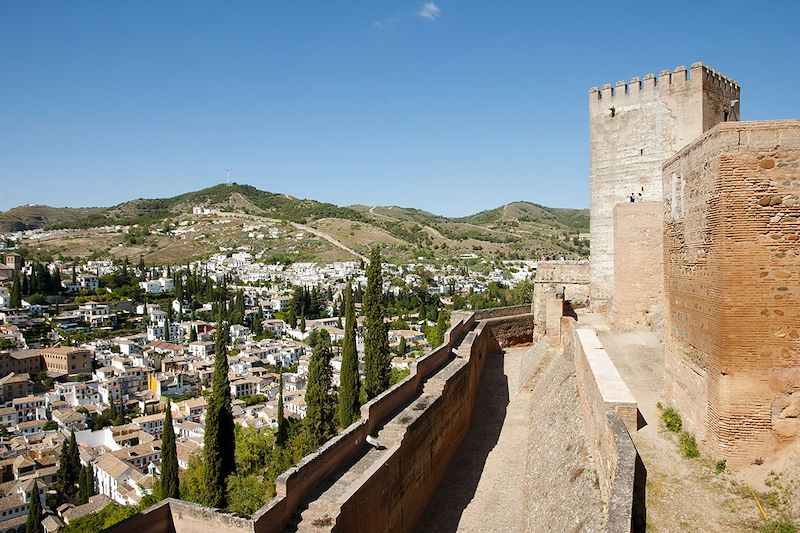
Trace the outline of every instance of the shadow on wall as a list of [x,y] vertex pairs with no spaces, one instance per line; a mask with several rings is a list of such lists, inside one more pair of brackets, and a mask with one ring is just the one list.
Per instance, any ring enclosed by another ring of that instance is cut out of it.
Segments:
[[510,400],[508,380],[504,370],[504,355],[501,351],[487,355],[469,430],[447,470],[437,490],[416,527],[416,532],[452,532],[457,530],[462,514],[474,496],[489,454],[498,442]]
[[647,470],[639,454],[637,452],[634,476],[633,498],[631,524],[631,531],[635,533],[644,533],[646,530],[647,517],[646,502],[646,492]]

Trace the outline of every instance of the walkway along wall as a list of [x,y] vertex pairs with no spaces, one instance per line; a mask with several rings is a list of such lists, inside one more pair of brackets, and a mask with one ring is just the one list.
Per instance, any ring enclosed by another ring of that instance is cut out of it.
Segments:
[[[424,510],[470,426],[472,411],[486,357],[500,353],[502,344],[507,345],[519,339],[530,342],[533,336],[532,315],[518,315],[519,311],[530,312],[529,305],[454,316],[454,323],[446,335],[447,342],[416,362],[410,376],[361,408],[361,419],[276,479],[276,497],[247,520],[185,502],[167,500],[115,526],[111,531],[182,532],[196,531],[199,523],[224,533],[238,531],[266,533],[283,531],[312,493],[339,470],[347,467],[349,476],[339,478],[340,489],[309,511],[319,513],[321,528],[333,531],[411,531]],[[352,467],[369,448],[365,441],[367,434],[377,434],[385,450],[368,452],[375,458],[362,472]]]

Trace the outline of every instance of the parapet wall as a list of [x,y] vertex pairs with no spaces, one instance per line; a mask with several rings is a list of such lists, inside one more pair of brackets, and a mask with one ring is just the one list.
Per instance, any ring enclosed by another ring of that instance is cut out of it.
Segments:
[[[340,486],[323,500],[317,499],[307,512],[319,517],[320,528],[331,531],[411,531],[422,514],[468,430],[486,357],[502,352],[500,342],[513,343],[516,338],[533,339],[533,325],[529,306],[517,306],[454,316],[455,323],[446,334],[447,342],[418,361],[407,378],[362,407],[361,419],[276,479],[276,497],[249,519],[239,518],[197,505],[170,499],[114,527],[116,533],[139,532],[188,532],[212,530],[222,533],[275,533],[284,531],[313,492],[341,468],[348,468],[348,473],[335,482]],[[365,442],[367,434],[377,434],[385,450],[372,450]],[[478,322],[475,315],[487,318]]]
[[633,519],[634,484],[637,453],[629,432],[636,431],[638,412],[636,401],[603,348],[593,329],[578,329],[575,319],[565,316],[561,322],[562,347],[566,355],[574,357],[577,381],[586,438],[596,465],[602,498],[607,505],[608,512],[606,530],[610,532],[630,531]]

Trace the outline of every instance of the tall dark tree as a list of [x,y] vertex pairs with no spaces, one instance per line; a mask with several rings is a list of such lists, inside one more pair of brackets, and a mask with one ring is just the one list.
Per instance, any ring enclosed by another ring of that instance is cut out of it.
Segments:
[[306,323],[305,314],[301,314],[300,323],[300,329],[301,333],[305,333],[306,329]]
[[146,268],[143,257],[144,256],[140,255],[138,268],[140,273],[140,278],[139,276],[140,281],[145,281],[147,277],[147,273]]
[[358,371],[358,360],[356,344],[356,327],[355,306],[352,300],[352,291],[349,283],[345,290],[345,322],[344,337],[342,341],[342,361],[338,401],[338,422],[341,427],[345,428],[358,418],[360,405],[359,395],[360,391],[360,379]]
[[124,400],[120,394],[119,406],[116,411],[116,414],[112,424],[115,426],[119,426],[125,423],[126,410]]
[[15,273],[13,280],[12,287],[10,293],[10,307],[15,308],[20,308],[22,300],[22,287],[19,275]]
[[63,443],[59,460],[59,469],[58,474],[59,488],[62,494],[69,499],[72,499],[76,493],[76,486],[81,467],[80,463],[79,452],[74,431],[72,431],[70,438]]
[[197,341],[197,333],[193,321],[192,322],[190,326],[189,338],[189,342],[193,342]]
[[334,418],[334,398],[332,394],[332,384],[333,372],[330,364],[331,358],[331,352],[330,337],[326,330],[321,330],[318,340],[313,351],[309,367],[308,380],[305,397],[306,403],[306,415],[304,422],[309,441],[316,447],[321,445],[334,435],[336,430],[336,424]]
[[388,326],[385,322],[386,311],[383,293],[382,263],[379,249],[376,245],[371,251],[370,263],[367,269],[367,285],[363,304],[366,332],[364,336],[364,351],[365,373],[364,386],[368,399],[372,399],[388,388],[390,377],[390,353],[388,339]]
[[256,308],[256,312],[252,315],[251,326],[251,331],[254,335],[258,336],[263,333],[263,315],[260,304]]
[[43,533],[44,529],[42,523],[42,505],[39,493],[38,481],[34,479],[33,487],[30,494],[29,505],[26,527],[26,533]]
[[405,337],[401,336],[400,337],[398,345],[398,355],[403,356],[406,354],[406,350],[407,350]]
[[78,504],[82,505],[88,502],[88,498],[90,497],[89,483],[91,478],[87,478],[87,468],[80,468],[80,471],[78,479]]
[[227,324],[220,319],[217,325],[212,393],[207,407],[204,438],[205,474],[205,488],[207,492],[206,505],[223,509],[226,505],[226,483],[228,476],[235,471],[234,449],[235,443],[234,429],[228,372],[227,347]]
[[284,391],[283,371],[281,366],[279,377],[279,393],[277,409],[277,426],[275,438],[276,445],[281,447],[285,445],[288,437],[288,433],[287,422],[284,416],[283,391]]
[[169,401],[167,401],[164,420],[164,427],[161,450],[161,489],[163,498],[180,498],[178,470],[179,471],[177,456],[175,434],[172,421],[171,408]]

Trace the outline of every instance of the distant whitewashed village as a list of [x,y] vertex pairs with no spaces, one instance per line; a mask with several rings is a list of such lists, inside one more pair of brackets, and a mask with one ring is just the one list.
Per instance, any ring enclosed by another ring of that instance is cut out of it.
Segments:
[[[118,256],[66,259],[27,253],[25,243],[77,230],[35,229],[0,236],[0,427],[0,531],[23,531],[31,504],[42,507],[46,531],[91,531],[109,527],[169,495],[249,516],[274,496],[274,478],[359,417],[359,406],[405,378],[415,360],[442,343],[453,311],[530,303],[537,261],[484,259],[478,254],[463,254],[457,261],[394,263],[382,259],[377,245],[369,258],[353,254],[353,260],[329,262],[270,262],[269,251],[244,245],[180,264],[147,261],[144,256]],[[219,473],[218,493],[209,493],[210,470],[232,459],[236,467]],[[216,445],[219,462],[203,450],[236,434],[235,448]],[[128,233],[137,228],[119,225],[102,229],[110,233]],[[194,216],[221,215],[197,205]],[[224,431],[226,412],[233,418],[227,437]],[[189,224],[171,229],[178,234],[192,230]],[[256,228],[253,241],[265,239]]]

